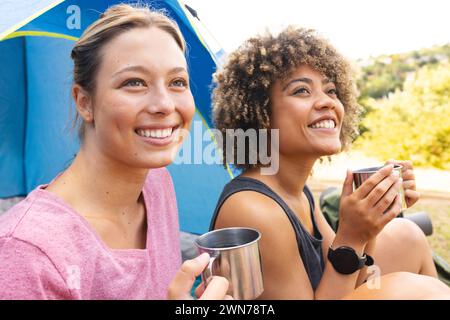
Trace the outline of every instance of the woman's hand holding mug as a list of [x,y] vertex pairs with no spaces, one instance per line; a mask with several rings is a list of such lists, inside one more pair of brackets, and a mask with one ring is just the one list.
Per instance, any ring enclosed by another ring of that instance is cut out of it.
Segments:
[[403,186],[406,205],[408,208],[414,205],[420,198],[420,194],[416,190],[416,185],[414,172],[413,165],[411,161],[402,161],[390,160],[386,162],[386,166],[388,164],[400,165],[402,167],[401,171],[402,171]]
[[[190,293],[193,285],[197,276],[199,276],[209,263],[210,257],[208,253],[204,253],[195,258],[184,262],[172,281],[168,290],[168,299],[173,300],[192,300],[193,298]],[[226,294],[228,290],[229,284],[228,280],[226,278],[218,276],[213,276],[205,290],[202,282],[196,289],[195,293],[198,299],[203,300],[229,300],[234,298]]]
[[353,174],[349,169],[344,183],[340,203],[340,215],[339,226],[336,237],[343,239],[350,244],[354,243],[360,245],[364,245],[378,234],[384,227],[389,222],[397,216],[402,211],[402,204],[399,192],[402,185],[402,180],[398,172],[394,168],[394,164],[389,164],[374,173],[355,190],[353,192]]

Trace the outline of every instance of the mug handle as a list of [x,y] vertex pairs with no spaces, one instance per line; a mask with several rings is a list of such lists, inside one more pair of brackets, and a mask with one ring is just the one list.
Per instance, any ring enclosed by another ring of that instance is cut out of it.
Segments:
[[204,290],[207,286],[211,280],[213,273],[212,271],[213,265],[218,255],[213,255],[215,256],[210,256],[209,262],[207,266],[202,273]]

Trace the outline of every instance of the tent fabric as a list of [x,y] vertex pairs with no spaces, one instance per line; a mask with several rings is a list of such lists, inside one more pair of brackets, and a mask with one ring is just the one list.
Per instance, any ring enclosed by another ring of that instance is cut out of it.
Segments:
[[2,0],[1,8],[0,15],[1,13],[0,26],[0,40],[4,38],[7,35],[15,31],[27,23],[33,20],[50,9],[63,1],[63,0],[14,0]]
[[25,55],[24,44],[24,38],[17,38],[0,44],[0,135],[0,195],[5,196],[21,195],[25,193],[25,182],[23,166],[25,129],[26,101]]
[[[72,0],[63,2],[40,15],[36,12],[17,13],[17,16],[39,15],[17,30],[7,35],[0,43],[0,177],[0,199],[27,194],[39,184],[47,183],[57,174],[69,166],[79,148],[76,130],[71,129],[75,111],[70,95],[70,89],[72,82],[72,63],[70,53],[74,43],[86,27],[98,18],[99,14],[118,1],[94,0]],[[222,188],[233,176],[230,170],[225,170],[221,164],[172,164],[168,168],[172,175],[177,195],[180,215],[180,226],[183,231],[200,234],[207,231],[209,221]],[[191,89],[195,99],[197,111],[194,120],[201,124],[201,131],[206,132],[211,126],[211,82],[216,66],[214,53],[209,51],[207,45],[191,24],[187,12],[177,0],[155,0],[146,2],[156,9],[162,9],[178,23],[187,43],[188,51],[187,57],[190,71]],[[0,15],[5,15],[3,2],[0,6]],[[20,11],[23,6],[17,6],[15,10]]]
[[[71,60],[59,58],[61,54],[67,57],[73,44],[70,40],[38,37],[26,38],[26,45],[28,54],[26,63],[28,68],[27,78],[28,86],[28,104],[25,143],[25,154],[24,161],[25,165],[26,191],[28,193],[35,188],[37,184],[49,181],[60,171],[67,167],[78,149],[78,142],[74,131],[73,135],[69,130],[70,126],[70,107],[71,64]],[[67,89],[61,90],[61,86]],[[67,143],[69,138],[71,143]]]

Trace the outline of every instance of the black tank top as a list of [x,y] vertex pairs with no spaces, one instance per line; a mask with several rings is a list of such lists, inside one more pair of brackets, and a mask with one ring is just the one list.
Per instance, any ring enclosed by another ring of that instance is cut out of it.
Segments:
[[247,177],[238,176],[228,183],[224,188],[219,198],[209,229],[213,231],[217,216],[219,211],[224,202],[233,194],[242,191],[255,191],[263,194],[269,197],[278,203],[286,214],[290,221],[295,233],[298,247],[303,263],[313,289],[315,291],[321,279],[324,268],[324,264],[322,250],[322,237],[317,227],[314,217],[314,209],[315,207],[313,197],[309,189],[306,185],[303,190],[308,200],[310,207],[310,212],[315,236],[311,236],[307,230],[303,226],[298,218],[281,197],[261,181]]

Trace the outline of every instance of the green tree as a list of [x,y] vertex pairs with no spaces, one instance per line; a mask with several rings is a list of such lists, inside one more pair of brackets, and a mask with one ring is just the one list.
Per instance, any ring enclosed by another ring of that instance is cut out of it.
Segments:
[[407,78],[403,85],[403,90],[398,90],[383,99],[367,99],[366,103],[374,110],[366,115],[362,125],[367,129],[355,142],[355,147],[361,149],[367,154],[384,160],[389,158],[404,159],[412,159],[417,166],[431,166],[442,169],[450,169],[450,64],[445,62],[437,65],[426,65],[417,72]]
[[[386,97],[391,93],[398,89],[402,90],[404,81],[410,73],[415,72],[420,68],[426,65],[435,65],[442,63],[449,62],[450,58],[450,43],[442,46],[436,46],[429,48],[414,51],[400,54],[382,55],[365,62],[361,69],[360,77],[358,79],[358,87],[360,90],[362,99],[369,97],[376,99]],[[364,62],[358,61],[361,65]]]

